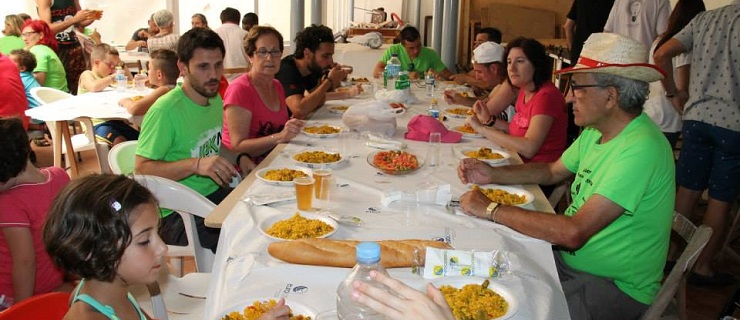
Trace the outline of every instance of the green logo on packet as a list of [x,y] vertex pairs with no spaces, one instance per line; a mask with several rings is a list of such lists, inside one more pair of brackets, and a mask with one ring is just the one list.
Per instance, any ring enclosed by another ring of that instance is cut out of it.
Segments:
[[444,268],[442,266],[438,265],[436,267],[435,265],[433,271],[434,275],[440,276],[438,275],[443,275]]

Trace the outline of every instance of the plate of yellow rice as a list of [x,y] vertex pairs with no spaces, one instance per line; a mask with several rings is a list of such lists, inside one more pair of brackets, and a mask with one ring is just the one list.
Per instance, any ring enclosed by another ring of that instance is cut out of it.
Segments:
[[507,319],[513,316],[519,307],[516,299],[509,289],[499,283],[491,281],[485,278],[468,276],[456,276],[454,277],[445,277],[437,279],[432,283],[442,292],[456,319],[461,320],[494,319],[498,320]]
[[312,173],[310,169],[304,167],[284,166],[279,167],[268,167],[259,170],[255,173],[258,179],[263,181],[268,184],[282,186],[293,186],[293,179],[304,176],[310,176]]
[[263,220],[259,224],[259,230],[266,236],[275,240],[291,240],[309,238],[325,238],[331,236],[336,232],[338,225],[336,221],[328,217],[314,213],[302,212],[292,212],[269,217]]
[[[266,312],[274,308],[279,299],[275,298],[245,298],[242,303],[236,304],[226,308],[219,319],[224,320],[256,320]],[[286,305],[291,309],[290,320],[311,320],[316,319],[317,312],[313,309],[303,304],[292,301],[286,301]]]
[[520,206],[526,205],[532,202],[534,198],[533,194],[523,189],[515,187],[491,184],[487,185],[470,185],[472,190],[478,189],[488,197],[492,201],[503,205]]

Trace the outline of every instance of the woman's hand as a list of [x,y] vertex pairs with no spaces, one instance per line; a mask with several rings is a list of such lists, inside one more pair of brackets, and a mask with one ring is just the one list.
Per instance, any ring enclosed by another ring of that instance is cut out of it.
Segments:
[[490,119],[491,115],[486,105],[488,100],[484,100],[480,100],[476,101],[473,105],[473,111],[475,114],[479,123],[486,123]]
[[413,289],[398,281],[376,271],[370,271],[370,277],[374,280],[387,286],[391,292],[389,292],[364,282],[355,281],[353,284],[354,288],[352,294],[352,298],[391,319],[398,319],[454,320],[454,317],[441,292],[431,284],[428,284],[426,294]]
[[281,138],[277,141],[280,143],[286,143],[290,141],[298,135],[301,131],[305,124],[305,122],[301,120],[294,118],[290,118],[285,124],[283,129],[280,134]]

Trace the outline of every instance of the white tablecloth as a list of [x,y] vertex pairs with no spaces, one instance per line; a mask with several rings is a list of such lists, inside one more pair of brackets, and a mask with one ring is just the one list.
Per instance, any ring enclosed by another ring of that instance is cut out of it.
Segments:
[[[413,191],[420,186],[450,184],[454,199],[469,188],[460,183],[455,170],[460,158],[454,155],[453,147],[468,146],[493,146],[490,141],[480,138],[464,138],[461,144],[442,144],[442,165],[436,169],[425,167],[410,175],[394,176],[381,174],[367,163],[366,156],[376,150],[364,146],[362,137],[351,137],[348,142],[337,138],[321,139],[300,135],[269,166],[295,166],[289,155],[308,148],[343,150],[349,160],[334,167],[338,196],[333,211],[338,215],[355,215],[366,221],[362,227],[340,226],[332,239],[380,240],[385,239],[448,239],[456,249],[485,251],[504,250],[511,253],[513,272],[496,281],[510,289],[519,303],[519,309],[512,319],[569,319],[567,305],[558,280],[550,244],[518,233],[508,228],[489,222],[459,214],[449,214],[443,206],[413,204],[409,202],[395,202],[386,207],[380,204],[381,193],[388,190]],[[288,302],[300,303],[318,312],[335,309],[336,288],[351,269],[294,265],[285,263],[271,257],[265,249],[272,240],[259,233],[258,223],[271,215],[296,212],[295,201],[275,203],[271,207],[251,206],[241,200],[233,208],[223,224],[205,311],[205,319],[219,319],[225,311],[238,310],[258,299],[285,297]],[[256,180],[243,197],[293,193],[293,186],[275,186]],[[391,275],[420,290],[429,281],[411,273],[409,268],[391,269]],[[406,124],[413,115],[425,112],[426,104],[413,105],[400,119],[395,138],[402,139]],[[340,124],[341,115],[330,113],[323,107],[312,118],[311,122]],[[424,158],[428,143],[404,140],[409,145],[407,150]],[[336,105],[357,103],[351,100],[326,103]],[[449,120],[459,124],[463,120]]]
[[123,98],[147,94],[152,90],[148,89],[142,92],[129,89],[123,92],[119,92],[114,89],[110,88],[101,92],[87,93],[51,103],[27,110],[26,115],[38,120],[49,121],[62,121],[71,120],[78,117],[85,117],[107,119],[131,119],[132,115],[124,108],[118,105],[118,101]]

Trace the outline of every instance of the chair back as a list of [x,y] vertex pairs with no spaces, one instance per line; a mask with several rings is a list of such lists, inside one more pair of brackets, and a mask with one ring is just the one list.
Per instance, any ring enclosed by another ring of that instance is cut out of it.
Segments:
[[665,280],[653,303],[643,315],[641,319],[646,320],[659,319],[675,295],[678,302],[679,314],[680,319],[686,319],[686,305],[685,301],[686,279],[688,274],[692,268],[698,257],[706,245],[712,233],[712,229],[704,224],[696,228],[691,221],[681,214],[674,212],[674,216],[672,230],[682,237],[688,243],[680,256],[675,265]]
[[138,142],[139,141],[133,140],[131,141],[126,141],[118,144],[112,147],[108,154],[108,160],[111,171],[114,174],[122,174],[127,175],[134,172],[135,162],[135,154]]
[[31,95],[41,104],[48,104],[60,100],[66,99],[74,96],[66,92],[57,89],[45,87],[37,87],[30,90]]
[[40,319],[57,320],[62,319],[69,309],[70,305],[69,300],[70,296],[70,292],[53,292],[34,296],[11,306],[11,307],[0,313],[0,320],[27,319]]
[[[162,177],[147,175],[133,175],[134,179],[152,192],[159,202],[159,207],[177,211],[183,219],[188,245],[184,247],[193,254],[199,272],[211,272],[215,256],[211,250],[202,246],[199,239],[193,215],[205,218],[217,207],[213,203],[203,196],[191,189],[177,182]],[[168,249],[172,249],[173,253],[179,246],[168,245]]]

